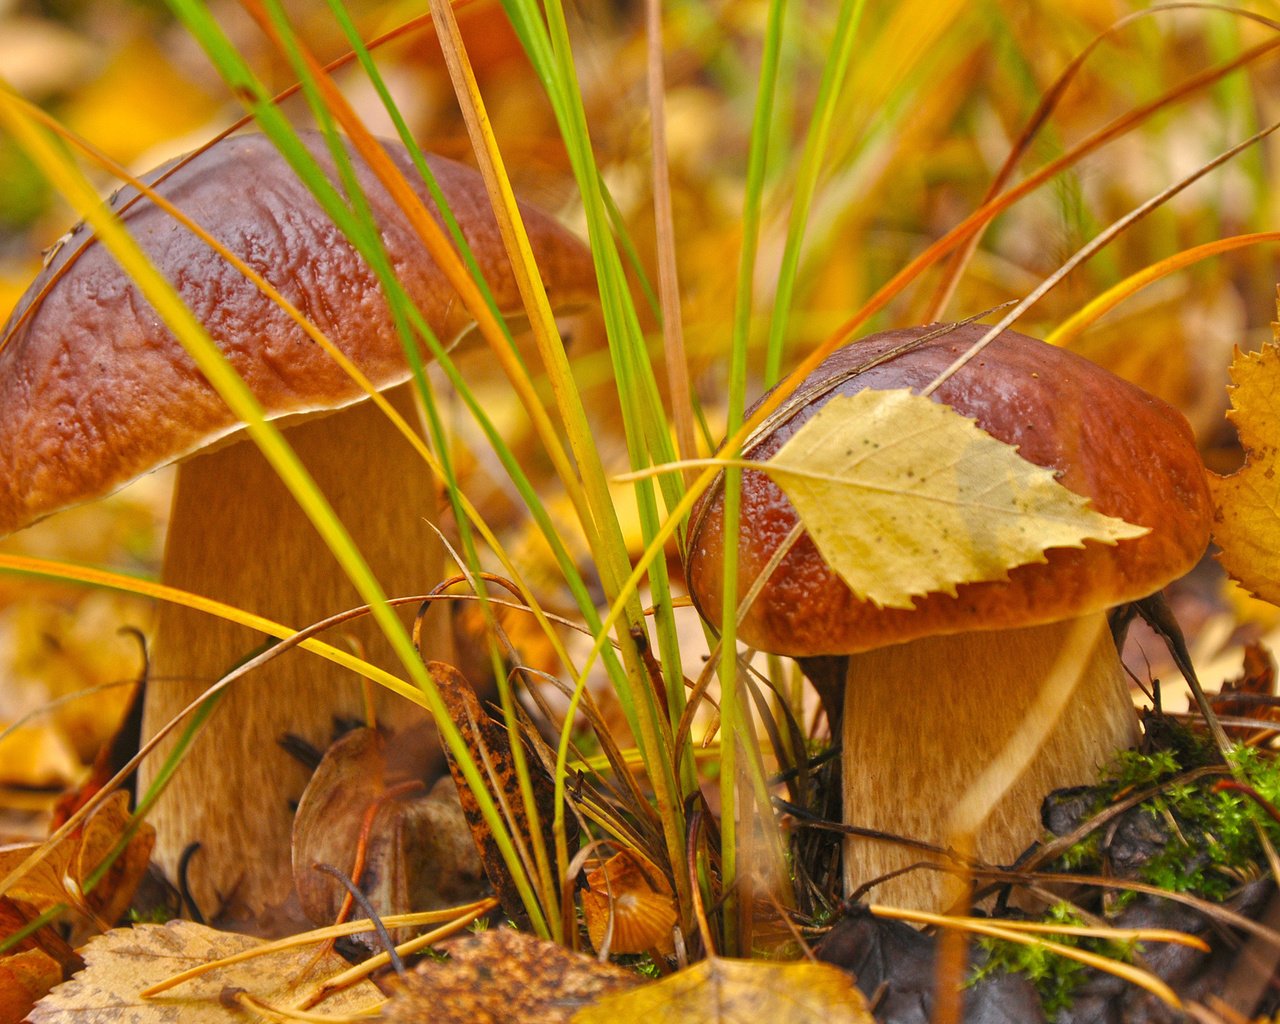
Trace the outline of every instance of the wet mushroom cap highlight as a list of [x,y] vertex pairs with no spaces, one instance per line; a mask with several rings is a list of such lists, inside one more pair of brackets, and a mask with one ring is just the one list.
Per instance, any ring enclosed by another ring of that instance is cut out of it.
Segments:
[[[955,598],[938,592],[916,598],[913,609],[880,608],[858,599],[826,563],[805,533],[773,574],[737,632],[742,641],[763,651],[793,656],[847,654],[932,635],[1032,625],[1060,620],[1144,597],[1192,568],[1206,548],[1212,512],[1203,469],[1188,423],[1174,408],[1083,358],[1012,331],[1005,331],[932,395],[952,407],[1036,465],[1053,469],[1064,487],[1090,499],[1094,510],[1151,529],[1146,536],[1112,545],[1088,541],[1083,548],[1049,549],[1045,562],[1012,568],[1007,581],[962,584]],[[831,397],[872,388],[921,390],[987,331],[983,324],[891,330],[848,345],[824,361],[746,446],[746,458],[763,462],[776,451]],[[779,487],[763,472],[743,472],[739,587],[742,594],[798,520],[796,512]],[[710,489],[692,511],[686,574],[693,600],[706,619],[720,621],[723,545],[723,492]]]
[[[0,537],[61,509],[108,494],[138,476],[203,448],[240,429],[239,423],[111,256],[81,224],[58,244],[0,332]],[[408,380],[410,372],[378,279],[265,136],[253,134],[229,137],[204,151],[163,165],[142,177],[149,185],[162,177],[161,194],[266,278],[364,372],[380,390]],[[272,418],[341,408],[368,397],[283,311],[224,259],[155,204],[140,200],[122,214],[128,229],[193,311]],[[436,334],[447,345],[469,326],[472,318],[427,253],[408,221],[364,161],[353,155],[353,166],[395,273]],[[442,157],[426,158],[503,311],[520,309],[520,300],[478,172]],[[522,209],[554,309],[589,302],[592,277],[589,256],[580,241],[546,214],[525,204]],[[438,220],[439,214],[404,147],[388,142],[383,146]],[[322,136],[303,132],[304,145],[335,183],[338,179]],[[109,200],[118,211],[138,197],[128,186]]]

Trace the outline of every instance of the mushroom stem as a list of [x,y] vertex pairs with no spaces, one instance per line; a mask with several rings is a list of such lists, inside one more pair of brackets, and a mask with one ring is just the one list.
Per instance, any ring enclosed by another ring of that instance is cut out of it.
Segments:
[[[962,837],[950,835],[957,807],[991,807],[973,838],[973,854],[991,864],[1009,864],[1042,833],[1040,804],[1049,791],[1089,783],[1116,753],[1137,741],[1137,723],[1124,672],[1109,632],[1099,614],[1081,632],[1079,619],[1025,628],[931,637],[851,655],[846,683],[843,732],[844,821],[855,825],[948,847]],[[933,857],[928,854],[887,840],[848,837],[844,863],[846,892],[881,875]],[[874,901],[919,909],[942,910],[960,892],[946,874],[924,869],[903,874],[874,888]],[[1044,734],[1015,780],[987,770],[991,762],[1033,729]],[[1040,691],[1064,683],[1076,683],[1054,721]],[[1070,659],[1078,671],[1061,671],[1060,656]],[[1083,634],[1089,638],[1083,649],[1073,651]]]
[[[156,860],[173,881],[188,844],[201,844],[186,873],[190,892],[203,914],[267,931],[286,926],[293,911],[281,909],[292,893],[291,805],[301,794],[310,771],[280,747],[282,735],[293,734],[322,750],[328,746],[338,718],[366,719],[363,682],[351,673],[305,652],[291,651],[231,686],[148,818],[157,828]],[[253,443],[239,440],[180,464],[166,546],[164,581],[300,628],[363,602],[302,511]],[[430,474],[415,451],[372,402],[364,402],[331,415],[302,421],[285,434],[389,594],[424,593],[443,576],[443,548],[429,524],[437,519],[438,495]],[[168,603],[159,608],[144,714],[144,737],[148,737],[264,640],[259,633]],[[420,708],[372,686],[378,721],[401,737],[413,726],[423,771],[441,758],[434,732]],[[365,617],[325,638],[333,644],[351,646],[369,661],[397,672],[398,662],[376,625]],[[430,657],[452,660],[448,616],[439,610],[428,616]],[[387,395],[408,422],[419,422],[410,384]],[[144,765],[140,784],[149,785],[171,747],[171,740]]]

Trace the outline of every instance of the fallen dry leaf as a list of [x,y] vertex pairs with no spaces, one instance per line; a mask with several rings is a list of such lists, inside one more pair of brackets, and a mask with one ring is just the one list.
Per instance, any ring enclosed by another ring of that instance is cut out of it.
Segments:
[[784,1021],[788,1024],[873,1024],[873,1018],[865,1000],[846,973],[830,965],[810,962],[782,963],[712,957],[656,983],[604,999],[574,1016],[574,1024],[681,1024],[690,1020],[713,1024],[754,1024],[759,1021]]
[[1148,530],[1090,510],[1089,501],[1059,484],[1052,471],[1023,460],[1013,446],[1000,442],[948,407],[904,390],[869,390],[833,397],[776,452],[763,467],[786,493],[824,558],[858,596],[882,607],[910,608],[914,597],[938,591],[953,595],[957,584],[1002,579],[1016,566],[1043,561],[1046,548],[1081,547],[1086,539],[1109,543],[1146,534]]
[[448,944],[449,960],[423,962],[405,979],[386,1008],[383,1019],[392,1024],[508,1024],[514,1020],[525,1024],[565,1024],[583,1007],[608,994],[639,984],[642,978],[632,972],[568,950],[556,944],[506,927],[464,936]]
[[1227,414],[1235,426],[1248,458],[1243,468],[1227,477],[1210,474],[1210,485],[1215,507],[1214,538],[1220,549],[1218,558],[1231,577],[1259,598],[1280,604],[1280,435],[1280,345],[1270,343],[1254,354],[1238,354],[1231,365],[1231,411]]
[[[313,946],[277,951],[217,969],[147,1000],[137,993],[180,972],[265,944],[261,939],[219,931],[187,921],[172,921],[165,925],[141,925],[131,929],[115,929],[89,941],[82,951],[87,967],[39,1001],[29,1018],[31,1024],[65,1024],[69,1019],[84,1024],[157,1024],[179,1020],[185,1024],[238,1024],[262,1018],[223,1005],[220,999],[227,990],[242,989],[275,1008],[289,1006],[314,990],[321,980],[348,968],[346,961],[331,952],[324,955],[306,975],[301,974],[314,960]],[[354,1014],[381,1003],[382,995],[372,983],[365,981],[331,996],[316,1007],[320,1013]]]
[[[350,731],[329,747],[303,793],[294,821],[292,837],[295,885],[305,913],[315,925],[334,924],[348,893],[335,877],[316,868],[323,863],[354,877],[362,833],[366,834],[363,864],[357,881],[379,916],[438,909],[476,899],[488,888],[452,778],[441,778],[429,793],[420,785],[406,789],[388,765],[386,739],[376,729],[364,728]],[[382,942],[368,932],[371,946]]]
[[[54,983],[69,977],[85,965],[77,953],[59,933],[54,924],[50,923],[40,927],[12,945],[0,964],[7,965],[12,958],[37,950],[59,967],[59,976]],[[7,897],[0,897],[0,938],[12,942],[15,935],[27,931],[29,924],[40,915],[34,907]],[[26,975],[26,968],[18,968],[19,972]],[[0,1016],[0,1021],[7,1022],[7,1018]]]
[[[1243,655],[1243,670],[1237,678],[1225,681],[1218,694],[1208,694],[1209,704],[1214,713],[1223,717],[1239,717],[1275,721],[1280,727],[1280,705],[1273,701],[1276,691],[1276,665],[1268,649],[1259,642],[1245,644]],[[1248,728],[1224,726],[1227,732],[1244,742],[1252,736],[1262,737],[1266,732]]]

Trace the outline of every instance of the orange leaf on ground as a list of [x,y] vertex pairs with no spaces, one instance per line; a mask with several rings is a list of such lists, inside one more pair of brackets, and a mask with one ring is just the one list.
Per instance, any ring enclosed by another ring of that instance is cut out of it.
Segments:
[[[87,894],[84,889],[88,881],[123,837],[130,818],[128,793],[116,792],[86,820],[80,830],[48,852],[36,866],[11,886],[6,895],[32,905],[41,913],[64,902],[86,917],[97,920],[109,927],[129,906],[136,888],[146,872],[154,839],[154,828],[144,823],[138,826],[124,849],[101,880]],[[38,844],[27,843],[0,847],[0,875],[8,874],[26,860]]]
[[0,958],[0,1022],[23,1021],[37,1001],[63,980],[63,971],[58,962],[42,950],[32,949]]

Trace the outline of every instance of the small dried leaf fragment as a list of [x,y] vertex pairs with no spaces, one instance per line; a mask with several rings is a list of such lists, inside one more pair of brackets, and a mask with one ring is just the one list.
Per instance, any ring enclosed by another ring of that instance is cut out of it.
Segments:
[[[184,1024],[241,1024],[249,1019],[244,1012],[224,1006],[219,999],[225,989],[243,989],[274,1007],[286,1006],[315,989],[320,980],[345,970],[348,963],[334,953],[324,955],[309,974],[299,975],[313,961],[314,947],[299,947],[271,953],[217,969],[147,1000],[137,994],[177,973],[265,944],[257,938],[219,931],[187,921],[173,921],[165,925],[142,925],[129,929],[115,929],[89,941],[83,950],[87,968],[40,1000],[29,1017],[31,1024],[63,1024],[70,1019],[86,1024],[109,1021],[113,1024],[158,1024],[179,1019]],[[332,1014],[355,1014],[379,1004],[383,998],[375,986],[366,981],[337,993],[320,1003],[317,1011]]]
[[63,980],[63,969],[56,960],[40,949],[30,949],[0,957],[0,1022],[15,1022],[24,1020],[37,1001]]
[[1246,452],[1246,464],[1234,474],[1224,477],[1209,474],[1210,487],[1215,507],[1214,538],[1220,549],[1218,558],[1231,577],[1256,596],[1273,603],[1280,603],[1280,400],[1280,344],[1266,344],[1257,353],[1238,354],[1231,365],[1231,410],[1228,415]]
[[[87,881],[121,839],[130,819],[128,793],[118,792],[111,795],[85,822],[81,829],[55,847],[31,870],[10,887],[7,896],[30,904],[42,912],[64,902],[87,917],[98,918],[110,925],[127,909],[137,886],[146,872],[154,838],[154,828],[144,823],[140,824],[113,865],[88,894],[83,891]],[[0,875],[8,874],[26,860],[38,844],[28,843],[0,847]]]
[[[496,804],[509,810],[511,818],[508,825],[513,835],[523,838],[526,845],[534,841],[532,829],[525,813],[518,772],[507,728],[487,714],[466,678],[451,664],[433,661],[427,665],[450,715],[469,747],[476,763],[481,766]],[[505,912],[513,921],[523,922],[528,918],[518,889],[472,791],[454,759],[450,755],[449,766],[458,790],[458,795],[486,874]],[[530,780],[546,848],[553,848],[554,786],[536,758],[529,755]]]
[[[334,867],[353,876],[364,832],[365,853],[358,883],[380,916],[440,908],[476,899],[488,888],[452,779],[443,776],[428,793],[423,786],[399,784],[394,767],[388,763],[387,739],[373,728],[353,729],[329,747],[303,793],[293,825],[292,848],[295,885],[305,913],[317,925],[333,924],[348,892],[334,877],[315,868],[318,863]],[[381,942],[370,933],[370,944]]]
[[566,1024],[578,1010],[603,996],[635,986],[642,980],[635,974],[507,927],[464,936],[448,944],[449,960],[423,962],[405,979],[382,1015],[389,1024],[453,1024],[505,1024],[513,1020],[526,1024]]
[[[76,952],[59,933],[54,924],[49,923],[31,932],[10,948],[9,956],[37,949],[58,964],[65,978],[84,967],[83,961]],[[41,914],[35,907],[5,896],[0,898],[0,939],[11,940],[19,931],[23,931]]]
[[906,390],[865,390],[850,396],[836,395],[762,466],[787,495],[824,558],[858,596],[881,607],[910,608],[914,597],[938,591],[954,595],[957,584],[1003,579],[1014,566],[1045,561],[1044,551],[1055,547],[1082,547],[1086,539],[1110,544],[1144,535],[1149,530],[1091,510],[1087,499],[1058,484],[1052,471],[1023,460],[1015,448],[996,439],[950,408]]
[[[583,915],[591,942],[597,950],[603,949],[607,936],[609,952],[618,954],[656,952],[663,955],[674,953],[673,929],[678,917],[671,889],[656,867],[634,851],[624,849],[587,875],[587,888],[581,895]],[[610,919],[613,929],[609,935]]]
[[845,972],[826,964],[803,962],[784,963],[727,959],[713,957],[656,983],[604,999],[574,1016],[574,1024],[678,1024],[685,1021],[722,1022],[785,1021],[789,1024],[873,1024],[873,1018],[865,1000]]

